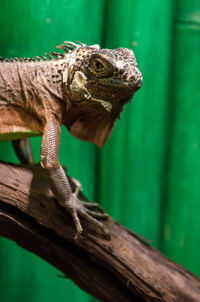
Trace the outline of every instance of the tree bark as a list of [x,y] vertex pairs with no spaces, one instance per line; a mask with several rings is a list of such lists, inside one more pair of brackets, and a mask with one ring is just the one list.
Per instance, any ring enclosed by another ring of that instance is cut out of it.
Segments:
[[81,218],[84,231],[79,240],[74,240],[75,232],[73,221],[69,215],[56,201],[48,186],[39,166],[31,168],[0,162],[0,235],[15,241],[19,245],[25,249],[37,255],[60,270],[66,276],[71,279],[82,289],[101,301],[115,302],[150,301],[196,301],[200,301],[200,279],[178,265],[169,260],[157,250],[146,243],[138,236],[125,228],[111,218],[104,222],[111,233],[111,241],[106,240],[98,229],[94,229],[90,223]]

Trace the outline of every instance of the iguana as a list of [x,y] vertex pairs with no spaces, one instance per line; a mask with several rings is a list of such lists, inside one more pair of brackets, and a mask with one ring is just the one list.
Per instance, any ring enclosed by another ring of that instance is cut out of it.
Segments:
[[[123,107],[132,97],[135,91],[141,87],[142,81],[142,76],[132,50],[126,48],[108,49],[101,49],[99,45],[88,46],[81,43],[65,42],[58,47],[65,53],[52,52],[41,57],[27,58],[1,59],[0,66],[0,141],[12,140],[18,156],[22,162],[33,163],[27,137],[42,135],[40,162],[50,186],[58,201],[71,215],[75,223],[77,238],[82,232],[82,227],[79,219],[79,215],[90,221],[102,230],[107,237],[109,233],[105,227],[98,219],[107,217],[106,213],[96,211],[96,204],[88,203],[79,200],[77,196],[77,189],[73,194],[64,170],[59,161],[59,151],[61,128],[61,124],[64,124],[70,133],[77,138],[94,143],[101,148],[107,140],[117,119],[120,115]],[[23,145],[28,153],[23,153]]]

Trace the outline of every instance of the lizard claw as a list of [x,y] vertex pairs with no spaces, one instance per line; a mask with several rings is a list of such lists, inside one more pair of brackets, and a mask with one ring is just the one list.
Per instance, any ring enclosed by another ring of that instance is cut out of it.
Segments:
[[90,208],[93,209],[95,208],[103,212],[103,211],[99,204],[94,202],[81,201],[84,206],[90,209]]
[[[110,233],[104,225],[99,221],[96,219],[106,219],[110,216],[108,214],[103,212],[103,211],[97,203],[92,203],[80,200],[78,197],[78,194],[82,186],[78,185],[75,189],[73,193],[72,192],[71,200],[65,203],[64,206],[66,209],[71,215],[76,227],[76,234],[74,238],[75,240],[79,239],[81,235],[83,230],[82,226],[80,222],[79,215],[89,221],[97,227],[102,231],[107,240],[111,240],[111,236]],[[102,212],[98,212],[94,210],[95,208],[101,211]]]
[[73,209],[73,210],[71,214],[76,227],[76,234],[74,238],[76,240],[78,240],[80,237],[82,233],[83,229],[81,225],[80,221],[78,217],[77,211]]

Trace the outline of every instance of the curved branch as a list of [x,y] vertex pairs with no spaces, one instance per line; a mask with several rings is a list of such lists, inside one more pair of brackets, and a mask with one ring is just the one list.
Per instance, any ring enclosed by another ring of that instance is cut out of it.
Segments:
[[41,172],[40,167],[33,168],[14,165],[0,162],[0,235],[15,241],[18,245],[42,258],[54,266],[71,279],[81,288],[101,301],[115,302],[120,301],[126,302],[137,301],[185,301],[189,302],[200,301],[200,280],[183,268],[169,260],[158,251],[143,241],[136,235],[119,224],[111,218],[104,222],[106,226],[110,231],[112,236],[111,241],[105,240],[99,230],[93,229],[89,222],[82,220],[84,231],[78,242],[74,240],[75,232],[72,220],[68,213],[61,208],[54,198]]

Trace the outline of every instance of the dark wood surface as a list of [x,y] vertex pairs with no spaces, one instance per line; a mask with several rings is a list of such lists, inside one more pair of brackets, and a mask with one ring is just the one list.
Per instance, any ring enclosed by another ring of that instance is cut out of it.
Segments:
[[188,271],[168,259],[158,251],[145,242],[138,236],[125,228],[111,218],[104,222],[112,236],[111,241],[106,240],[98,229],[94,229],[94,227],[83,219],[80,219],[85,230],[79,240],[74,240],[75,232],[74,226],[71,218],[68,214],[56,201],[47,184],[39,167],[29,168],[0,162],[0,235],[15,241],[18,245],[42,258],[60,270],[66,277],[71,279],[81,288],[101,301],[115,302],[148,301],[200,301],[200,280]]

